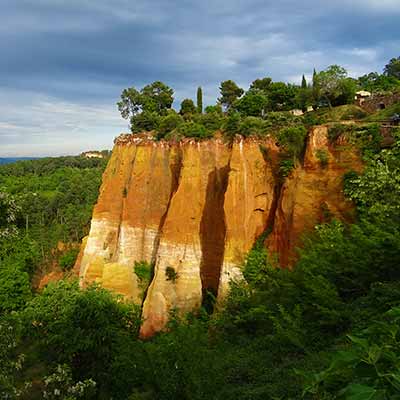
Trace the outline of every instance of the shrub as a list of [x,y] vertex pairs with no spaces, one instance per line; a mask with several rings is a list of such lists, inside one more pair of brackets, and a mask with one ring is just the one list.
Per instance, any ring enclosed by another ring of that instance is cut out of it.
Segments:
[[290,175],[290,174],[294,167],[294,163],[293,159],[284,159],[280,161],[279,166],[279,175],[284,178]]
[[262,134],[262,133],[264,129],[264,122],[261,118],[249,116],[243,119],[239,126],[239,133],[246,137],[249,136],[253,135]]
[[199,139],[203,139],[212,137],[212,134],[209,133],[204,126],[194,122],[190,121],[191,122],[186,122],[180,125],[178,129],[180,133],[184,135],[186,137],[191,137]]
[[151,131],[157,129],[160,120],[160,116],[156,112],[144,111],[142,113],[132,116],[130,120],[131,124],[131,129],[132,133],[139,133],[145,131]]
[[214,113],[214,112],[219,114],[222,115],[223,113],[221,105],[217,104],[218,105],[212,105],[208,106],[205,108],[205,112],[206,114],[210,113]]
[[320,162],[320,163],[322,167],[326,167],[327,166],[329,161],[329,157],[328,152],[324,149],[317,149],[316,154],[316,156]]
[[343,134],[348,130],[348,126],[340,124],[336,124],[334,125],[329,127],[328,132],[328,138],[331,143],[333,143]]
[[212,113],[200,114],[195,116],[194,122],[195,122],[205,127],[205,128],[209,134],[213,134],[216,131],[222,128],[224,118],[220,113],[216,112],[210,112]]
[[167,266],[165,272],[167,281],[172,281],[174,284],[178,278],[178,274],[173,267],[169,266]]
[[183,122],[183,120],[181,116],[174,111],[170,111],[166,116],[160,118],[160,120],[156,130],[157,130],[157,139],[161,139],[178,128]]
[[79,252],[79,248],[75,248],[69,250],[62,255],[59,259],[59,264],[61,268],[65,271],[70,270],[74,265]]
[[230,113],[225,121],[223,129],[224,129],[224,133],[227,138],[232,139],[235,135],[239,133],[239,128],[241,120],[241,117],[239,113],[232,112],[234,113]]
[[134,273],[135,273],[139,280],[139,284],[142,288],[146,288],[149,284],[152,278],[153,270],[153,266],[147,262],[145,261],[135,261],[134,266]]
[[341,120],[346,120],[361,119],[365,118],[368,114],[363,110],[359,108],[355,107],[351,107],[353,108],[350,108],[343,113],[341,117]]
[[294,127],[289,127],[281,130],[278,135],[278,141],[279,145],[283,147],[288,156],[295,158],[299,157],[303,151],[305,145],[305,141],[307,134],[307,129],[303,126],[298,126]]

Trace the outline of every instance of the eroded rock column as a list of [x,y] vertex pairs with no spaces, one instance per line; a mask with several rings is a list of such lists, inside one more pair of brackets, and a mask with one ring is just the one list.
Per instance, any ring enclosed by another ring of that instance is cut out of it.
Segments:
[[[204,210],[207,200],[207,191],[211,177],[228,166],[230,151],[223,143],[218,140],[203,142],[185,142],[180,144],[182,153],[182,167],[178,189],[172,198],[168,212],[162,229],[156,262],[154,278],[150,286],[144,303],[143,312],[144,322],[141,331],[142,336],[147,337],[164,328],[168,320],[170,311],[175,308],[181,313],[191,311],[199,307],[202,301],[202,294],[201,265],[204,254],[208,251],[204,246],[204,237],[202,240],[201,226]],[[214,268],[220,268],[216,264]]]
[[266,228],[273,205],[276,181],[273,173],[274,163],[278,149],[273,142],[269,140],[262,142],[250,139],[242,139],[233,143],[227,189],[225,194],[224,211],[226,226],[225,251],[219,285],[218,298],[223,299],[229,291],[229,281],[242,279],[241,267],[247,253],[253,246],[258,236],[262,234]]

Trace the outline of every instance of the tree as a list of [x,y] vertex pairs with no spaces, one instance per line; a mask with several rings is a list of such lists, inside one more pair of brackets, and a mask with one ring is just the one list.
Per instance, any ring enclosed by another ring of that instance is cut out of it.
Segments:
[[395,89],[400,87],[400,80],[392,76],[389,76],[384,74],[380,75],[379,73],[375,72],[370,73],[362,76],[358,78],[358,84],[362,89],[373,92],[380,91],[387,91]]
[[[138,370],[132,361],[140,358],[140,346],[136,340],[140,322],[139,309],[130,303],[124,302],[110,292],[95,286],[91,286],[84,290],[80,289],[77,281],[72,282],[60,281],[55,284],[48,285],[41,294],[35,297],[22,313],[26,337],[36,342],[39,357],[53,364],[66,364],[71,366],[73,376],[83,380],[93,378],[104,397],[97,398],[126,398],[132,388],[129,387],[132,380],[140,381],[143,377],[138,374]],[[129,381],[120,382],[121,377]]]
[[397,79],[400,79],[400,57],[396,57],[398,58],[392,58],[386,66],[385,64],[384,73],[385,75],[391,77],[393,77]]
[[321,98],[327,100],[328,106],[346,104],[351,96],[353,100],[356,86],[351,84],[347,77],[347,71],[343,67],[336,65],[331,65],[325,70],[320,72],[317,76],[317,80],[320,91]]
[[312,99],[315,107],[317,106],[320,99],[320,86],[318,78],[318,75],[315,69],[315,67],[313,71],[312,86]]
[[173,110],[170,110],[166,116],[162,117],[159,124],[157,128],[157,135],[158,139],[160,139],[164,137],[169,133],[173,131],[179,127],[183,122],[183,118],[177,113]]
[[270,85],[268,93],[269,105],[270,110],[275,111],[284,110],[288,110],[292,109],[295,105],[295,100],[298,90],[299,90],[297,86],[289,84],[282,82],[274,82]]
[[229,80],[221,82],[220,89],[219,87],[221,96],[218,100],[224,107],[226,111],[230,111],[229,110],[233,105],[235,101],[243,95],[244,91],[242,88],[238,87],[238,86],[235,82],[231,80]]
[[159,122],[160,118],[159,114],[153,111],[144,110],[144,111],[131,117],[130,119],[131,127],[131,131],[134,133],[138,133],[144,131],[149,132],[157,129]]
[[311,97],[311,92],[309,87],[308,87],[306,79],[304,75],[303,74],[302,79],[301,87],[299,90],[297,96],[297,101],[299,108],[300,108],[304,111],[306,111],[307,107],[310,103]]
[[118,102],[117,105],[122,117],[125,119],[128,119],[137,114],[141,110],[142,106],[142,99],[141,95],[138,90],[133,87],[124,89],[121,95],[121,101]]
[[302,78],[301,88],[303,89],[307,89],[307,82],[305,77],[303,73]]
[[197,92],[197,112],[200,114],[202,114],[203,110],[203,99],[202,88],[200,87],[198,87]]
[[267,93],[270,86],[272,82],[272,79],[268,77],[263,77],[265,78],[260,78],[253,81],[250,86],[250,89],[257,89]]
[[205,107],[205,113],[207,114],[216,113],[220,115],[224,114],[223,113],[222,108],[220,104],[216,104],[218,105],[210,105]]
[[194,114],[196,113],[196,108],[194,104],[193,100],[189,99],[184,99],[181,103],[180,113],[182,116]]
[[234,104],[234,108],[240,113],[245,116],[252,116],[259,117],[263,116],[264,112],[267,108],[268,102],[268,97],[261,90],[257,89],[250,89],[244,96],[237,100]]
[[121,95],[121,100],[117,104],[122,117],[130,120],[132,132],[139,132],[143,130],[149,131],[154,129],[157,125],[157,116],[165,114],[171,107],[174,99],[173,96],[173,89],[169,87],[161,81],[156,81],[142,88],[140,92],[133,87],[126,89],[124,89]]
[[174,100],[173,96],[174,90],[159,80],[154,82],[145,86],[141,91],[142,100],[142,104],[143,110],[155,112],[161,115],[168,109],[170,109]]

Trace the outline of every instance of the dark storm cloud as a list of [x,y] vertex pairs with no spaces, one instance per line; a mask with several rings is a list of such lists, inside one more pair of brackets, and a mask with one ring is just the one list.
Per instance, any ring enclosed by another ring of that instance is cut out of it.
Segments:
[[[295,1],[221,0],[188,1],[102,0],[1,0],[0,30],[0,155],[12,154],[76,152],[88,148],[110,147],[113,136],[126,127],[126,122],[119,119],[115,104],[121,89],[129,85],[140,87],[154,80],[162,80],[175,88],[177,103],[184,97],[193,97],[197,86],[202,84],[206,102],[213,103],[217,96],[219,81],[232,78],[245,87],[255,78],[267,75],[274,79],[298,82],[303,73],[310,75],[313,68],[322,69],[333,63],[343,65],[354,75],[382,69],[388,59],[400,54],[398,19],[400,13],[397,0],[361,0],[332,2],[312,0]],[[64,143],[66,136],[71,143]]]

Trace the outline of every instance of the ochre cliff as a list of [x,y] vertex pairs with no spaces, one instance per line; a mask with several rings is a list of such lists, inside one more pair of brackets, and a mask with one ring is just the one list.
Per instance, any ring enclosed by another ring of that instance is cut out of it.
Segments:
[[[142,337],[147,337],[164,328],[173,309],[183,313],[199,308],[208,291],[222,299],[227,295],[230,280],[241,279],[241,268],[245,255],[264,231],[271,231],[266,243],[271,253],[276,253],[282,266],[290,265],[303,232],[311,229],[329,215],[344,219],[349,217],[352,205],[343,198],[342,187],[342,175],[350,169],[361,169],[358,153],[344,143],[333,146],[328,143],[326,126],[315,128],[310,132],[303,163],[298,165],[282,185],[278,175],[279,149],[270,137],[262,140],[238,137],[230,146],[219,139],[198,142],[187,139],[180,142],[157,142],[147,135],[122,135],[116,140],[114,150],[104,175],[97,204],[94,209],[90,232],[77,263],[83,285],[96,282],[142,305],[144,321],[141,330]],[[135,262],[145,261],[155,267],[149,287],[142,287],[134,270]],[[327,156],[327,163],[321,163],[321,151]]]
[[315,128],[309,133],[303,165],[299,164],[285,181],[281,189],[274,220],[273,230],[266,240],[266,245],[270,252],[277,254],[280,266],[291,266],[296,256],[296,247],[301,246],[301,236],[312,229],[317,224],[333,218],[350,221],[352,217],[353,204],[344,198],[343,191],[343,175],[350,170],[360,171],[362,166],[358,152],[343,139],[333,145],[328,142],[328,127],[320,126]]

